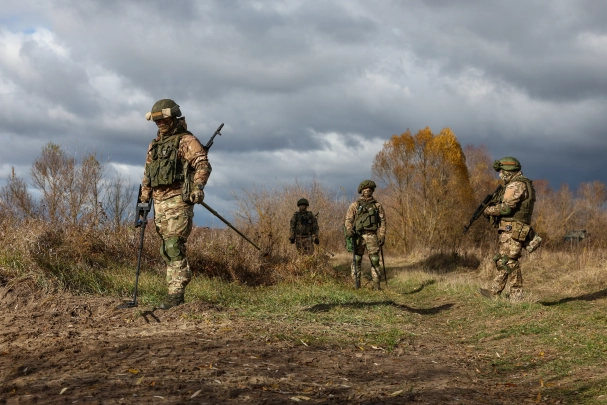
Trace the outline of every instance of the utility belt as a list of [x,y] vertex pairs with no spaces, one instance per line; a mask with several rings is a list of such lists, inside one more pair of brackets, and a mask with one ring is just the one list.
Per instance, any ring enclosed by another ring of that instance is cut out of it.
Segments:
[[502,219],[499,223],[498,232],[510,232],[512,239],[516,240],[520,242],[524,242],[529,234],[531,230],[531,225],[518,221],[512,220],[508,220]]

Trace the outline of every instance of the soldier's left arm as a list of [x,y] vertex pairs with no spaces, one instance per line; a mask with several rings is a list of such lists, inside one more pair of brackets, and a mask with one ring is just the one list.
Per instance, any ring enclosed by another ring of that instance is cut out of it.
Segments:
[[383,206],[379,203],[377,203],[378,212],[379,218],[379,224],[377,236],[380,238],[385,237],[386,231],[386,219],[385,212]]
[[212,170],[212,168],[208,160],[207,152],[196,137],[190,134],[187,134],[182,137],[180,144],[180,151],[182,155],[189,163],[194,170],[194,175],[192,180],[194,185],[200,185],[205,186]]

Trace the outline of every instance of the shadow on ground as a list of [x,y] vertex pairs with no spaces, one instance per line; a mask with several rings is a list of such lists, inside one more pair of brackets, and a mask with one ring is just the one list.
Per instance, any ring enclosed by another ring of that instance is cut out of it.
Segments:
[[450,309],[454,304],[446,304],[432,308],[415,308],[402,304],[395,303],[394,301],[388,300],[384,301],[366,302],[338,303],[339,304],[317,304],[305,310],[309,312],[327,312],[336,307],[360,309],[377,306],[391,306],[407,312],[423,315],[433,315]]
[[540,301],[539,304],[546,306],[552,306],[561,304],[573,301],[592,301],[600,299],[607,297],[607,288],[599,291],[591,293],[581,295],[574,297],[568,297],[555,301]]

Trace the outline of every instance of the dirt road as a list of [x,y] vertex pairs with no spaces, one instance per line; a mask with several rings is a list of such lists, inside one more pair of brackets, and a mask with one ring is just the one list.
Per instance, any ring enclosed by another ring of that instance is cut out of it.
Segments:
[[[524,383],[513,384],[493,372],[490,362],[469,354],[465,346],[454,343],[447,336],[432,336],[423,340],[423,344],[408,344],[388,352],[379,347],[325,347],[275,338],[290,326],[277,322],[235,321],[237,313],[218,323],[208,316],[225,310],[206,303],[193,302],[165,311],[142,307],[116,311],[117,300],[99,297],[47,296],[31,297],[27,289],[9,288],[0,289],[0,404],[282,404],[299,402],[309,404],[516,404],[532,402],[534,387]],[[561,403],[543,399],[544,404]]]

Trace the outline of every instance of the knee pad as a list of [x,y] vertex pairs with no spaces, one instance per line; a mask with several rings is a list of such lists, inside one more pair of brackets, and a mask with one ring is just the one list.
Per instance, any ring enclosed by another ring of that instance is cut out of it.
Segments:
[[514,270],[519,266],[518,260],[513,259],[506,255],[501,255],[497,254],[492,258],[496,264],[496,269],[506,271],[507,273],[511,273]]
[[360,267],[362,260],[362,256],[359,255],[355,255],[355,262],[358,267]]
[[370,256],[370,260],[373,267],[378,268],[379,268],[380,263],[380,259],[379,255],[373,254],[371,255]]
[[174,236],[175,237],[170,237],[164,240],[164,246],[166,254],[168,257],[170,262],[179,261],[185,259],[185,245],[180,237]]
[[168,264],[170,261],[170,257],[167,255],[165,242],[166,241],[162,240],[159,251],[160,251],[160,254],[164,261]]

